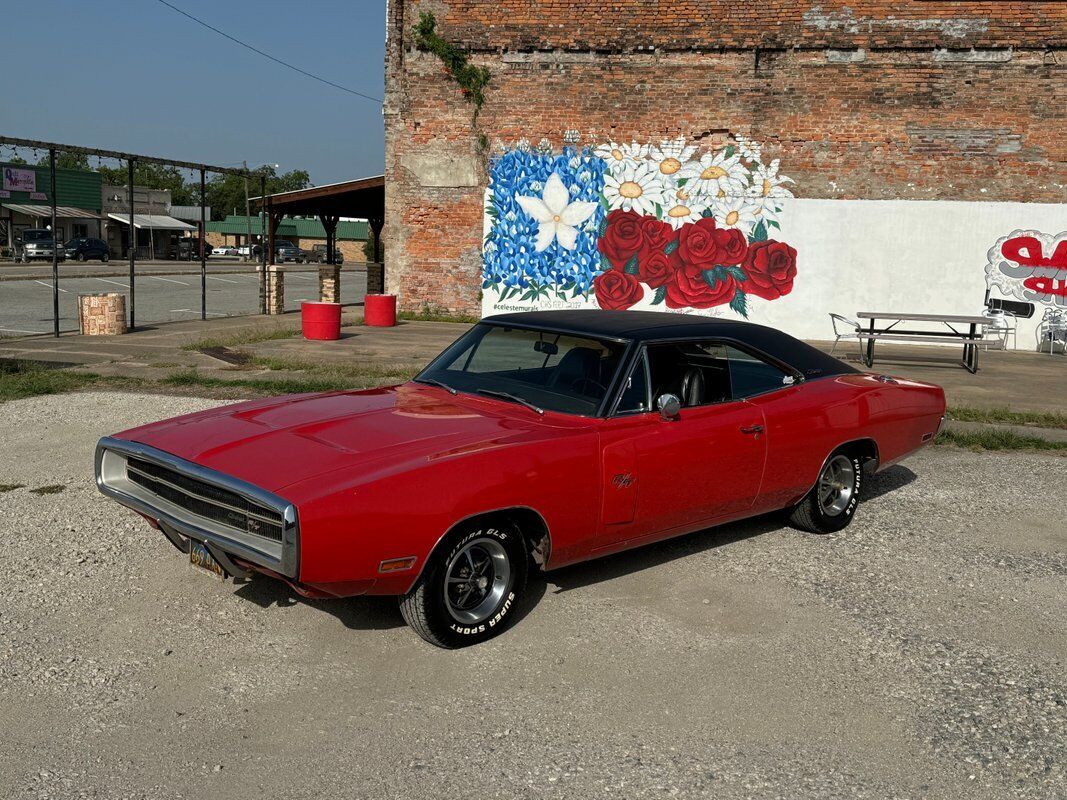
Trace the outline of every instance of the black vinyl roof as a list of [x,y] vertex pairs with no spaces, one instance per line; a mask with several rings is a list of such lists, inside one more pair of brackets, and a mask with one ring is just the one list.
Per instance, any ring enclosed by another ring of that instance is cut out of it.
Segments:
[[859,372],[849,365],[777,329],[752,323],[688,314],[648,311],[590,310],[539,311],[501,314],[487,317],[482,322],[600,338],[620,339],[642,342],[675,339],[710,338],[730,340],[749,345],[809,377]]

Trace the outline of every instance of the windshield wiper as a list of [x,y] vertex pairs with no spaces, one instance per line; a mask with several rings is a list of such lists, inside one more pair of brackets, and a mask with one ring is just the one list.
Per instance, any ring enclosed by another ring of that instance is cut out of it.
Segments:
[[545,414],[543,409],[519,396],[506,392],[487,389],[476,389],[478,394],[506,399],[520,404],[532,410],[541,415]]
[[416,377],[412,381],[419,383],[434,385],[444,389],[453,395],[457,395],[457,390],[437,379],[426,377]]

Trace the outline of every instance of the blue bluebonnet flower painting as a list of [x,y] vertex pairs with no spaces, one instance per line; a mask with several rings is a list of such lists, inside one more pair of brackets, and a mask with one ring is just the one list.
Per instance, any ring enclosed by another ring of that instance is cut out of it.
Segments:
[[[606,213],[600,201],[604,186],[605,162],[587,149],[565,148],[561,155],[518,147],[502,155],[491,164],[486,206],[490,227],[483,245],[483,289],[495,288],[503,300],[511,297],[524,300],[552,297],[562,300],[590,294],[593,280],[602,270],[596,239]],[[553,190],[560,181],[569,196],[569,207],[562,210],[563,222],[572,221],[572,228],[555,221],[562,230],[545,227],[552,225],[553,213],[567,204],[567,200],[553,202]],[[547,217],[540,221],[528,212],[532,203],[543,209],[541,197],[547,205]]]

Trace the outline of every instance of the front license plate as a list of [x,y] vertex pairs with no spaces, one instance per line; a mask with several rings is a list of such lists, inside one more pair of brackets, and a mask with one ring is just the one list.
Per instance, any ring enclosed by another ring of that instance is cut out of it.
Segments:
[[222,579],[227,577],[226,572],[206,548],[203,543],[193,540],[190,543],[190,550],[189,552],[190,562],[193,566],[211,573]]

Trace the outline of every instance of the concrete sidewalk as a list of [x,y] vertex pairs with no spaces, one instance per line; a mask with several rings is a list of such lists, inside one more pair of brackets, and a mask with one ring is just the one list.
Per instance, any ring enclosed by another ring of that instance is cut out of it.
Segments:
[[[332,342],[306,341],[299,337],[300,318],[297,312],[275,317],[249,316],[159,324],[119,337],[84,337],[73,334],[0,339],[0,358],[32,360],[67,365],[86,365],[109,374],[145,375],[149,367],[193,367],[205,371],[228,371],[233,378],[233,364],[183,347],[209,338],[221,341],[255,337],[282,330],[292,330],[294,337],[232,345],[236,349],[267,357],[325,365],[364,365],[369,364],[422,366],[468,328],[465,323],[402,321],[396,328],[369,328],[362,325],[362,308],[345,310],[341,340]],[[873,371],[943,385],[950,405],[984,408],[1007,408],[1019,412],[1064,413],[1067,394],[1067,356],[1023,352],[982,352],[982,370],[972,375],[960,366],[957,347],[910,346],[881,344]],[[841,346],[835,354],[862,369],[856,348]],[[830,343],[814,342],[828,352]]]

